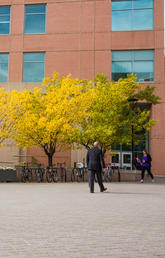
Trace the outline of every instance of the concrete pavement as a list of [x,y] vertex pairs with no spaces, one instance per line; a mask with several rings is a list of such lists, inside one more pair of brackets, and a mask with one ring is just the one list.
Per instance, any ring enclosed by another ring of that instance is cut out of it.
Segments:
[[151,184],[114,183],[105,185],[109,191],[105,193],[100,193],[97,184],[95,188],[96,193],[92,194],[88,193],[88,188],[87,183],[77,183],[39,184],[33,183],[29,184],[17,183],[2,183],[0,186],[0,257],[9,258],[31,258],[35,257],[42,258],[53,257],[66,258],[90,258],[94,257],[119,258],[165,258],[165,185]]

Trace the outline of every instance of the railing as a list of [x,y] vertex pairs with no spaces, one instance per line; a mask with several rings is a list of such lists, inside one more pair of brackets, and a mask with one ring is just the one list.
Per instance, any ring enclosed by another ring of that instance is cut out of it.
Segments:
[[38,182],[38,183],[47,181],[49,183],[54,182],[65,182],[67,181],[66,172],[66,168],[65,168],[61,166],[44,167],[40,166],[35,167],[25,166],[21,166],[20,169],[20,180],[23,182],[30,182],[34,181]]
[[[31,164],[27,164],[22,166],[18,166],[15,168],[7,168],[1,167],[0,170],[0,181],[13,182],[36,182],[40,183],[45,182],[53,183],[60,182],[87,182],[88,180],[88,171],[87,167],[84,166],[84,164],[79,162],[75,164],[74,168],[66,168],[65,164],[63,163],[64,164],[59,163],[51,167],[44,167],[40,165],[36,166],[32,166]],[[102,173],[104,183],[105,182],[117,181],[120,182],[120,170],[116,167],[111,166],[110,170]]]

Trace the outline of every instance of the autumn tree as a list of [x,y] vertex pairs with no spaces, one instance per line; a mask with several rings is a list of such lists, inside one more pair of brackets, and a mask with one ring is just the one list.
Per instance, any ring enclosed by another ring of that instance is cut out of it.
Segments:
[[[144,88],[136,82],[137,78],[134,76],[130,76],[125,79],[121,79],[117,82],[112,82],[108,80],[104,74],[96,75],[96,77],[92,83],[94,90],[93,98],[91,100],[92,103],[88,111],[88,116],[84,120],[79,122],[79,130],[75,130],[75,132],[73,135],[73,140],[79,145],[81,145],[88,149],[92,146],[94,141],[99,141],[104,152],[108,149],[115,143],[125,144],[129,144],[131,140],[131,131],[132,125],[135,129],[137,133],[144,129],[148,131],[156,123],[150,117],[150,110],[141,107],[143,102],[148,103],[155,105],[155,104],[159,103],[159,97],[154,94],[154,87],[148,86]],[[135,106],[135,99],[137,103]]]
[[48,162],[49,166],[52,166],[52,159],[57,147],[61,148],[67,145],[68,141],[72,134],[73,128],[75,128],[79,122],[85,119],[87,109],[91,99],[86,89],[86,82],[77,79],[73,79],[69,76],[60,78],[58,74],[54,72],[52,78],[45,78],[43,82],[44,89],[34,87],[34,90],[24,90],[21,92],[13,91],[9,94],[8,105],[6,112],[7,119],[12,125],[12,132],[10,136],[16,143],[18,147],[28,148],[26,147],[40,146],[44,151],[48,158]]
[[[4,90],[0,92],[0,103],[3,107],[0,112],[0,139],[4,140],[7,136],[14,140],[17,146],[25,148],[36,146],[41,147],[44,151],[48,158],[48,165],[52,166],[52,158],[56,151],[57,147],[62,148],[70,146],[84,146],[88,149],[97,139],[100,143],[105,152],[114,142],[130,144],[131,138],[131,131],[132,125],[138,133],[143,129],[148,130],[156,123],[150,117],[150,110],[146,109],[141,109],[139,102],[155,104],[159,103],[159,98],[154,95],[154,87],[148,86],[144,88],[137,83],[135,76],[130,76],[126,79],[121,79],[115,83],[108,80],[103,74],[99,75],[92,81],[75,79],[70,76],[59,78],[59,74],[54,73],[52,77],[43,79],[43,88],[34,88],[33,91],[27,89],[20,92],[14,90],[5,94]],[[134,106],[134,101],[136,98],[138,105]]]
[[6,115],[6,111],[8,107],[8,93],[3,90],[5,89],[0,89],[0,146],[1,148],[4,144],[5,140],[7,140],[9,137],[12,130],[12,125],[11,121],[8,120]]

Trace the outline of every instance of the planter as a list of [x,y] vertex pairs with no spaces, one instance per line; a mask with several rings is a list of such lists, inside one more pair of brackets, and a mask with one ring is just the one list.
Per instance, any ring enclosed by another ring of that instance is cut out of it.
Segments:
[[18,181],[17,176],[16,170],[10,169],[0,169],[0,181],[3,182],[16,182]]

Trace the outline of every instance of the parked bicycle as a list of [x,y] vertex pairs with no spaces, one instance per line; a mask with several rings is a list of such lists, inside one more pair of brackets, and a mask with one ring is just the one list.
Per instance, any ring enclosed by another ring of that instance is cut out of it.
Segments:
[[111,182],[112,180],[112,176],[114,172],[114,168],[110,165],[112,164],[107,164],[107,166],[105,172],[103,173],[103,177],[105,182]]
[[53,180],[53,182],[57,182],[58,178],[57,168],[51,167],[47,167],[46,170],[46,179],[48,183],[51,183]]
[[60,165],[61,166],[57,168],[57,181],[64,182],[68,181],[67,180],[67,177],[66,168],[65,168]]
[[31,168],[24,166],[22,168],[22,172],[21,170],[22,174],[22,182],[24,182],[24,183],[28,181],[31,182],[32,180],[32,168]]
[[84,166],[82,162],[77,162],[79,163],[76,163],[74,168],[72,170],[71,177],[71,181],[74,182],[76,181],[79,182],[81,181],[84,182],[84,177],[86,172],[86,168]]
[[45,181],[44,180],[44,169],[43,167],[42,169],[40,164],[38,167],[34,169],[35,171],[35,176],[38,183]]

